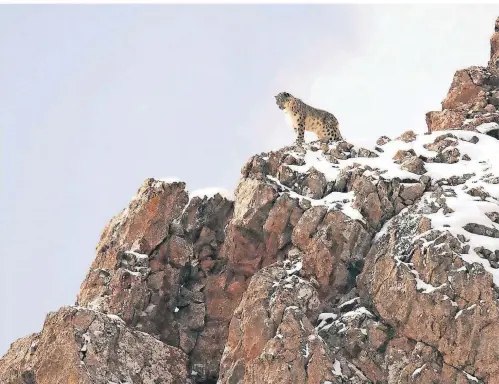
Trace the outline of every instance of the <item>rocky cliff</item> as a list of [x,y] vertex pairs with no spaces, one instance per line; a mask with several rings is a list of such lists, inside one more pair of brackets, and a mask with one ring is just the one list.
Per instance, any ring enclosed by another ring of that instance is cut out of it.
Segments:
[[499,121],[499,17],[495,24],[495,31],[490,39],[490,58],[487,67],[474,66],[456,71],[448,93],[442,103],[442,111],[434,111],[426,113],[426,121],[429,132],[440,130],[454,129],[475,130],[478,126],[482,126],[480,132],[491,132],[492,135],[499,139],[499,129],[496,125]]
[[493,33],[491,59],[487,68],[475,67],[457,72],[441,111],[427,114],[429,133],[419,136],[410,131],[393,140],[382,136],[372,148],[361,148],[344,141],[327,146],[314,142],[301,147],[292,146],[254,156],[242,167],[242,176],[234,196],[221,192],[189,193],[184,182],[147,179],[127,207],[112,219],[103,231],[92,266],[82,284],[75,304],[47,315],[42,331],[16,341],[0,362],[0,382],[7,384],[49,384],[270,383],[499,383],[499,142],[497,138],[499,112],[498,33]]

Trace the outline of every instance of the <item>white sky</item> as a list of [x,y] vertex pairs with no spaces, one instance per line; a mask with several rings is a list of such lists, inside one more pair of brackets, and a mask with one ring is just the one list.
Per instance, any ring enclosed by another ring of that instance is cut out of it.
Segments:
[[425,132],[424,114],[431,110],[439,110],[455,70],[472,65],[487,65],[490,39],[499,10],[499,5],[473,5],[263,6],[257,7],[197,6],[185,7],[162,5],[155,8],[133,7],[57,7],[3,6],[0,13],[0,100],[3,110],[0,116],[1,141],[0,254],[2,265],[0,272],[0,354],[18,337],[40,330],[46,313],[72,303],[93,258],[96,242],[107,221],[125,206],[146,177],[177,177],[188,182],[189,189],[217,186],[229,188],[236,186],[241,168],[250,155],[290,144],[294,136],[272,96],[285,90],[317,107],[327,109],[338,117],[343,135],[351,141],[371,142],[381,135],[396,136],[409,129]]
[[498,15],[499,6],[435,5],[394,5],[387,7],[373,7],[360,13],[359,31],[366,40],[365,50],[359,56],[346,58],[334,73],[324,73],[316,78],[309,93],[310,101],[327,109],[335,110],[342,121],[346,137],[352,140],[372,140],[382,134],[395,136],[408,129],[421,133],[426,131],[425,112],[442,109],[440,103],[447,93],[455,70],[474,65],[486,65],[489,58],[489,39],[493,31],[495,20]]

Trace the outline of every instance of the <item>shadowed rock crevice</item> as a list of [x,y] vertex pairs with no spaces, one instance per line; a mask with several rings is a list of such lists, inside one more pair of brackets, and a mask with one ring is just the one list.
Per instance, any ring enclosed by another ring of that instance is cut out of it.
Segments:
[[348,279],[348,291],[356,287],[356,281],[357,277],[362,271],[364,265],[364,261],[362,260],[358,260],[352,262],[348,264],[347,269],[349,274]]
[[489,131],[486,133],[487,135],[492,137],[498,140],[499,140],[499,128],[497,129],[493,129]]

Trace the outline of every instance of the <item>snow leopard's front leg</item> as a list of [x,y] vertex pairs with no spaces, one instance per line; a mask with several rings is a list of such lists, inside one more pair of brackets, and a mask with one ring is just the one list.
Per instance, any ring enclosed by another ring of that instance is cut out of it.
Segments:
[[304,144],[305,121],[305,119],[304,118],[300,118],[297,122],[297,126],[295,129],[296,134],[297,132],[296,145],[301,146]]

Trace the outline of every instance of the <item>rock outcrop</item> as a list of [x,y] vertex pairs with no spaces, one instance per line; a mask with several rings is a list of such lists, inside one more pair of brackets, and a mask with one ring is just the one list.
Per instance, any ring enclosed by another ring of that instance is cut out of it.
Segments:
[[2,383],[38,384],[73,383],[91,384],[96,383],[190,383],[188,371],[188,357],[180,350],[163,343],[146,333],[126,327],[125,323],[118,317],[79,307],[65,307],[56,312],[48,315],[41,333],[28,336],[13,343],[9,352],[0,362],[0,377]]
[[[98,244],[96,257],[83,283],[74,306],[65,307],[47,317],[42,331],[14,342],[0,362],[0,382],[8,384],[92,383],[97,384],[218,383],[222,384],[293,383],[321,384],[345,383],[499,383],[499,170],[499,141],[491,134],[493,121],[473,123],[468,126],[440,126],[421,136],[409,130],[393,140],[383,135],[372,148],[362,148],[344,141],[329,145],[315,142],[255,155],[242,167],[242,177],[233,197],[222,191],[189,192],[184,182],[147,179],[128,206],[108,223]],[[484,90],[496,71],[489,62],[489,70],[467,70],[457,73],[439,118],[452,119],[470,108],[487,108],[489,95]]]
[[474,66],[456,71],[446,98],[442,102],[442,111],[431,111],[426,114],[426,121],[429,132],[453,129],[461,129],[481,132],[499,138],[499,28],[499,17],[495,24],[495,31],[490,40],[490,58],[487,67]]

